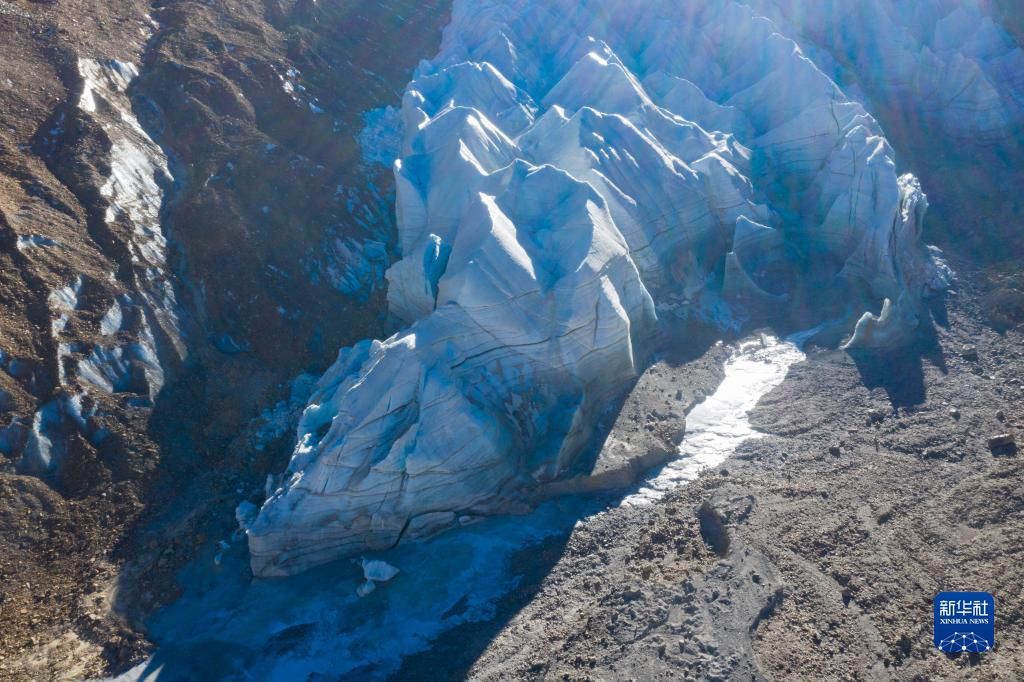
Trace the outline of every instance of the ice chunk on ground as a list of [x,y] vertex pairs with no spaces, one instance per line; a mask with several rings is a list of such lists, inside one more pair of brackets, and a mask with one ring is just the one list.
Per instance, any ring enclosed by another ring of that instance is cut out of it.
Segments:
[[399,573],[399,569],[381,560],[371,560],[363,559],[361,564],[365,579],[369,581],[380,582],[386,582],[392,579]]
[[364,597],[375,591],[377,582],[386,582],[392,579],[400,570],[383,561],[363,559],[361,563],[364,576],[364,582],[357,587],[356,592],[359,597]]

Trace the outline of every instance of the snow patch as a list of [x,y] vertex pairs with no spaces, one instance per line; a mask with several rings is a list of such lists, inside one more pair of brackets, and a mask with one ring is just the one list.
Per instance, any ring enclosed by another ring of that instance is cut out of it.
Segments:
[[123,321],[123,312],[120,303],[116,299],[100,321],[100,331],[103,336],[111,336],[117,333],[121,329]]
[[35,247],[48,248],[56,246],[60,243],[49,237],[42,235],[33,234],[29,235],[19,235],[17,239],[16,245],[19,250],[24,251]]
[[51,322],[51,331],[55,340],[63,332],[70,319],[70,315],[78,308],[78,296],[81,290],[83,282],[82,277],[78,275],[72,284],[52,291],[48,297],[48,302],[51,312],[57,315]]

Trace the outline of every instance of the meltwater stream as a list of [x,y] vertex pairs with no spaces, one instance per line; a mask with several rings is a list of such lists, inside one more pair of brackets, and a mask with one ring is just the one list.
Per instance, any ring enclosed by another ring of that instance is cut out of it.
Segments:
[[643,505],[662,498],[668,491],[697,477],[702,470],[722,463],[745,440],[761,435],[751,427],[748,417],[760,398],[782,382],[791,366],[805,357],[800,346],[810,333],[801,333],[785,339],[764,335],[741,342],[725,365],[725,378],[714,393],[687,414],[685,436],[680,446],[679,457],[652,473],[642,484],[640,490],[622,500],[624,505]]
[[[565,497],[545,503],[528,516],[495,518],[445,533],[429,541],[405,543],[392,550],[372,555],[401,569],[399,574],[364,598],[355,594],[363,573],[355,560],[340,561],[291,578],[253,581],[249,576],[244,543],[235,543],[216,566],[211,555],[199,559],[181,573],[184,596],[154,617],[149,632],[160,648],[153,658],[121,678],[125,680],[227,680],[384,679],[398,671],[404,657],[428,648],[435,638],[458,625],[494,619],[500,602],[522,580],[512,565],[516,555],[548,538],[565,537],[579,519],[607,512],[608,498]],[[654,473],[621,504],[649,504],[673,488],[695,478],[702,469],[720,463],[746,438],[757,436],[746,417],[760,398],[783,380],[790,366],[804,357],[799,347],[802,336],[783,340],[764,335],[739,343],[726,366],[726,376],[719,389],[691,412],[679,458]]]

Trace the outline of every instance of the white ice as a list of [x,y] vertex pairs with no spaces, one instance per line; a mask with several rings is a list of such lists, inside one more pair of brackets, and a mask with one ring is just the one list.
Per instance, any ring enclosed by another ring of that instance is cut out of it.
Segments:
[[638,491],[623,499],[623,505],[644,505],[660,499],[669,491],[698,477],[701,472],[724,462],[742,442],[762,435],[751,427],[748,416],[759,400],[784,380],[790,367],[806,357],[799,346],[799,339],[779,339],[770,335],[764,335],[739,345],[725,365],[725,378],[716,390],[687,415],[686,432],[677,457],[645,480]]
[[[954,142],[992,141],[1007,137],[1024,119],[1024,53],[1008,32],[992,17],[992,4],[981,0],[756,0],[747,0],[756,10],[773,19],[784,34],[797,40],[829,75],[846,76],[853,86],[849,92],[865,89],[880,99],[879,104],[892,105],[919,116],[924,121],[939,124]],[[850,68],[853,74],[843,74],[844,68]]]
[[163,184],[170,183],[171,178],[166,155],[144,130],[135,115],[127,91],[139,71],[135,65],[115,60],[101,61],[82,58],[78,64],[83,80],[83,91],[78,105],[100,123],[111,140],[110,161],[111,174],[101,189],[101,195],[109,201],[105,219],[109,222],[123,219],[128,221],[132,229],[132,239],[129,245],[138,289],[157,324],[161,327],[175,352],[183,359],[187,353],[181,334],[178,306],[167,261],[167,241],[160,219],[160,212],[164,198]]

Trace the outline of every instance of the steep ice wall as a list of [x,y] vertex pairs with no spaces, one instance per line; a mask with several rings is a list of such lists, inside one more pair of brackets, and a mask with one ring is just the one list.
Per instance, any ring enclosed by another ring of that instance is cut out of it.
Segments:
[[775,19],[786,34],[795,38],[805,37],[804,45],[815,50],[814,58],[827,70],[851,69],[866,89],[889,105],[912,111],[930,121],[936,121],[951,136],[961,140],[990,141],[1004,138],[1024,120],[1024,52],[990,13],[991,3],[984,0],[833,0],[749,0],[756,10]]
[[457,0],[439,56],[420,65],[403,101],[404,138],[396,168],[401,259],[387,271],[389,308],[411,326],[387,341],[366,341],[341,351],[335,365],[324,375],[301,421],[293,460],[248,531],[253,570],[260,576],[292,573],[349,553],[391,546],[404,537],[420,537],[479,515],[522,509],[544,483],[571,473],[604,404],[642,369],[661,316],[688,315],[722,294],[766,305],[781,305],[793,280],[765,272],[806,272],[810,268],[773,266],[813,262],[818,273],[856,280],[890,302],[885,334],[860,334],[861,342],[894,342],[914,324],[921,295],[942,283],[918,234],[925,200],[912,177],[897,178],[891,149],[876,123],[769,22],[739,3],[603,1]]

